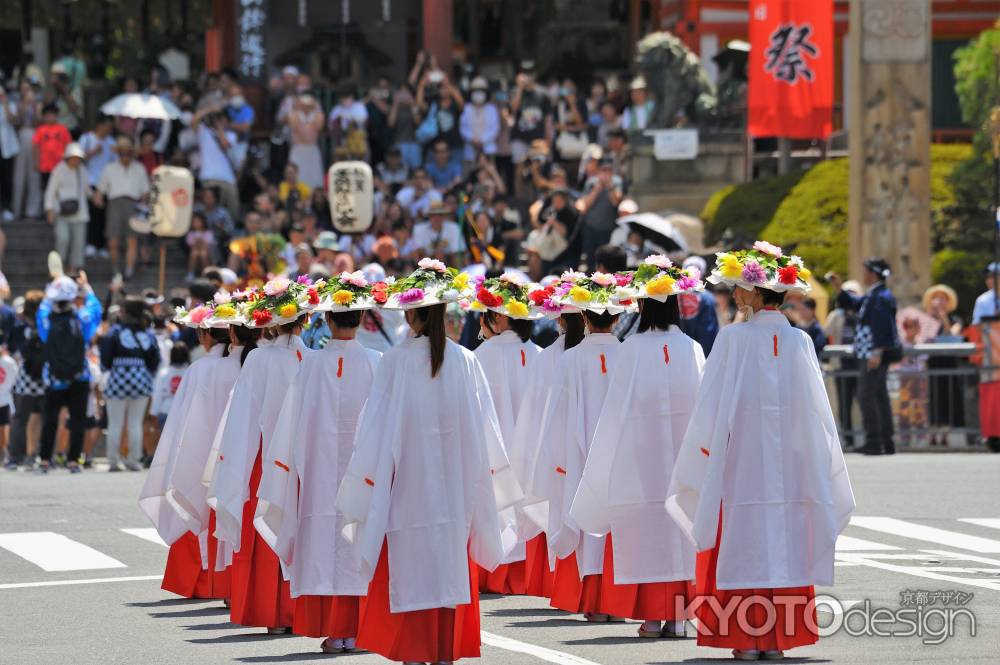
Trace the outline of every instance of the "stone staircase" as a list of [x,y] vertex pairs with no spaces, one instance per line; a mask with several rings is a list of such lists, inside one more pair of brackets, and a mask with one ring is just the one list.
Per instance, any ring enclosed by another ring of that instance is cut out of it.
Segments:
[[[47,254],[54,246],[52,228],[46,221],[20,220],[0,227],[6,235],[7,243],[1,267],[11,286],[12,296],[23,295],[28,289],[43,288],[49,280],[47,265]],[[186,259],[179,241],[167,240],[167,251],[166,290],[185,286]],[[99,257],[86,258],[85,267],[90,282],[99,298],[104,299],[113,276],[110,261]],[[158,274],[158,250],[155,241],[151,245],[152,266],[138,266],[135,275],[126,283],[125,290],[129,293],[139,293],[146,288],[157,288]]]

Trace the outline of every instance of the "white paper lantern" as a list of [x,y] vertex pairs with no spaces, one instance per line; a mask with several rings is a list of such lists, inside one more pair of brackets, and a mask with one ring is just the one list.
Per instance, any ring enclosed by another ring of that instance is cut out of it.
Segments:
[[328,171],[328,195],[332,222],[336,230],[342,233],[363,233],[371,226],[373,219],[373,176],[371,168],[367,163],[359,161],[348,161],[334,163]]
[[160,166],[155,169],[151,179],[148,212],[146,216],[137,216],[130,219],[131,228],[138,233],[147,234],[151,233],[160,237],[180,237],[186,234],[190,227],[194,198],[194,178],[191,172],[186,168],[170,166]]

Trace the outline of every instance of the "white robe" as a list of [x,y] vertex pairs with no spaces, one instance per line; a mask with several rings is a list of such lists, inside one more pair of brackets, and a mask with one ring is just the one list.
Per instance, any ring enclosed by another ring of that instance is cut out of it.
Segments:
[[721,541],[717,569],[717,589],[778,588],[833,584],[835,539],[849,521],[855,503],[835,423],[811,339],[803,331],[793,328],[781,313],[764,310],[748,322],[725,327],[716,339],[671,481],[666,504],[668,511],[700,551],[715,546],[721,502],[723,509]]
[[257,454],[261,450],[262,461],[267,458],[268,448],[272,440],[278,415],[288,388],[299,369],[302,359],[311,353],[297,335],[282,335],[270,345],[253,350],[248,356],[230,398],[226,417],[217,434],[218,448],[212,480],[208,495],[208,503],[216,509],[216,538],[232,546],[234,552],[238,552],[241,542],[242,517],[244,504],[248,500],[250,479]]
[[[493,399],[501,434],[511,456],[510,446],[521,405],[529,383],[530,375],[540,351],[539,347],[530,341],[524,343],[513,330],[507,330],[484,341],[474,352],[481,365]],[[525,542],[538,533],[531,522],[516,506],[507,509],[506,519],[516,521],[518,536],[518,543],[503,563],[510,563],[526,560]]]
[[520,504],[520,509],[532,522],[519,525],[521,539],[526,541],[540,534],[548,524],[548,505],[544,498],[532,495],[530,491],[530,482],[533,468],[542,439],[541,430],[544,421],[552,385],[556,378],[559,360],[565,350],[565,337],[562,333],[551,345],[541,350],[531,367],[529,382],[519,410],[511,441],[505,440],[512,468],[525,493],[525,497]]
[[530,488],[531,494],[543,497],[548,501],[548,524],[545,528],[550,557],[565,558],[576,552],[580,577],[603,573],[604,537],[583,533],[568,513],[578,486],[608,388],[610,375],[621,345],[617,337],[609,333],[587,334],[579,345],[563,353],[549,399],[541,432],[542,441],[534,464]]
[[673,325],[669,331],[650,331],[629,337],[621,345],[610,374],[608,394],[599,418],[583,473],[569,515],[582,531],[597,535],[612,533],[615,584],[628,584],[694,580],[696,550],[666,512],[664,504],[673,467],[690,418],[705,361],[701,346]]
[[354,453],[338,494],[337,505],[347,523],[344,534],[358,545],[364,579],[371,581],[383,544],[387,540],[391,611],[395,613],[453,606],[470,603],[469,557],[488,570],[495,569],[517,541],[512,526],[502,524],[499,513],[523,497],[507,461],[492,400],[481,368],[473,353],[449,341],[437,377],[431,378],[429,340],[420,336],[407,340],[383,354],[357,433]]
[[228,399],[241,371],[240,358],[244,347],[231,347],[228,355],[219,359],[199,382],[193,387],[194,391],[185,419],[186,423],[179,445],[178,463],[174,465],[168,484],[166,499],[182,519],[190,532],[200,535],[209,527],[209,508],[207,502],[207,490],[201,481],[216,432],[228,405]]
[[289,572],[291,595],[362,596],[367,594],[367,581],[362,578],[357,550],[340,536],[345,523],[335,506],[338,488],[351,458],[359,417],[370,389],[381,353],[363,348],[357,341],[331,339],[323,350],[312,353],[288,388],[263,467],[254,522],[257,531],[280,558]]
[[[162,540],[170,546],[188,531],[188,526],[166,499],[177,464],[184,464],[181,454],[181,442],[189,423],[188,416],[197,386],[208,378],[221,358],[225,347],[217,343],[204,355],[192,363],[185,374],[175,395],[157,445],[149,471],[139,496],[139,507],[153,524]],[[213,432],[219,421],[200,423],[209,432]]]

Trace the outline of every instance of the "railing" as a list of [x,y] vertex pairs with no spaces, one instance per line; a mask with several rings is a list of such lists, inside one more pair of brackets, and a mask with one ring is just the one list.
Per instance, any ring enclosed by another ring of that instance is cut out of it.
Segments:
[[[970,358],[976,351],[975,344],[963,342],[943,342],[904,346],[904,360],[889,367],[888,385],[895,427],[895,441],[898,449],[965,449],[984,450],[979,435],[978,387],[980,368],[970,362]],[[863,362],[854,358],[852,346],[846,345],[829,345],[824,350],[822,357],[829,396],[837,420],[842,442],[847,447],[864,445],[864,433],[856,400],[857,381],[862,372]]]

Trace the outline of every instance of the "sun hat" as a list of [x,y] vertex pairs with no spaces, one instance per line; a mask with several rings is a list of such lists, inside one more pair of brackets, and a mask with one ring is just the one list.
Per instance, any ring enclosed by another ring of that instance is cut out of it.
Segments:
[[748,291],[753,291],[756,287],[784,293],[793,289],[806,294],[812,289],[808,281],[812,273],[804,266],[801,258],[793,255],[786,255],[781,248],[764,241],[757,241],[751,249],[716,253],[716,263],[707,281],[711,284],[724,284],[728,286],[738,286]]
[[499,277],[488,278],[478,277],[471,280],[468,288],[463,294],[463,304],[473,311],[492,311],[516,319],[533,320],[542,318],[544,314],[539,308],[533,307],[529,294],[530,290],[527,279],[516,273],[508,272]]
[[700,271],[696,275],[697,267],[684,268],[677,266],[665,255],[650,255],[632,273],[620,273],[618,277],[627,276],[632,279],[629,283],[622,285],[618,293],[619,298],[638,299],[650,298],[664,303],[669,297],[686,293],[704,291],[704,284],[700,278]]
[[[634,293],[625,289],[631,281],[631,275],[627,273],[609,273],[595,272],[591,275],[568,270],[560,278],[560,283],[554,291],[553,300],[561,306],[574,308],[578,311],[589,311],[600,314],[605,313],[616,315],[635,308]],[[565,309],[560,313],[569,313],[573,310]]]
[[47,285],[45,292],[45,297],[54,302],[65,302],[75,300],[79,291],[77,283],[71,278],[62,274]]
[[406,310],[458,301],[461,293],[468,288],[469,276],[465,273],[460,273],[454,268],[447,267],[444,263],[436,259],[424,258],[419,261],[417,269],[407,277],[387,283],[384,290],[373,285],[373,297],[377,303],[390,310]]
[[[318,289],[320,300],[314,311],[322,312],[345,312],[372,309],[376,304],[372,294],[373,287],[361,269],[353,272],[342,272],[338,277],[332,277],[321,284]],[[381,288],[388,286],[383,283]]]
[[339,251],[339,242],[335,233],[331,231],[322,231],[317,236],[312,245],[313,248],[317,250],[324,250]]
[[320,303],[319,289],[323,287],[321,282],[314,283],[306,276],[301,276],[295,282],[284,276],[277,276],[266,282],[260,291],[255,291],[248,300],[243,313],[246,320],[245,326],[252,328],[264,328],[278,326],[293,322],[305,315],[312,313]]
[[956,291],[950,286],[943,284],[936,284],[929,287],[924,293],[922,297],[922,305],[925,310],[929,310],[931,302],[935,295],[939,294],[943,294],[947,301],[947,305],[946,309],[949,314],[958,308],[958,297]]
[[66,147],[64,152],[63,159],[67,160],[73,157],[76,157],[81,159],[85,159],[86,155],[79,143],[75,142],[71,142]]

